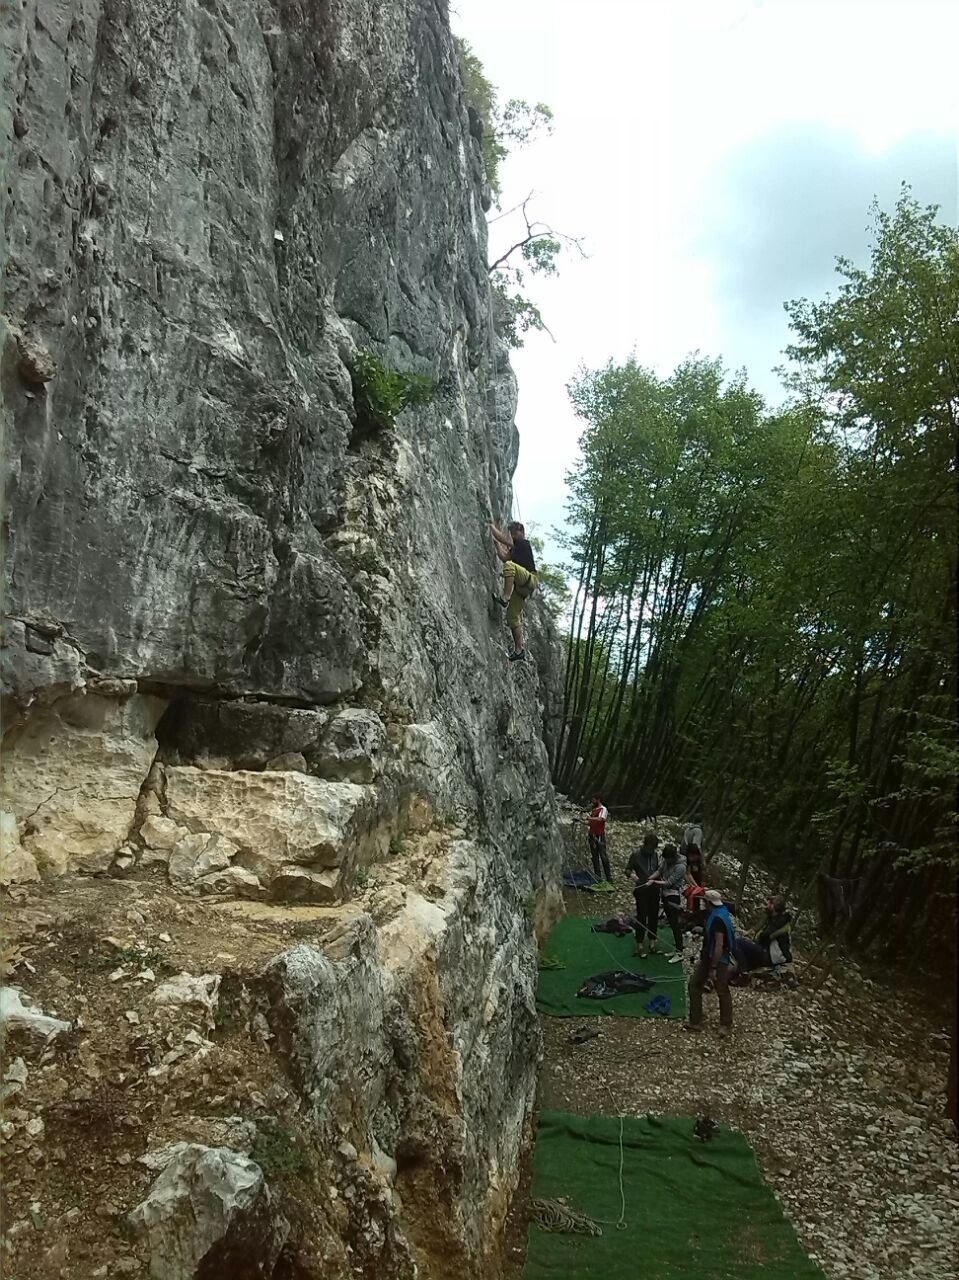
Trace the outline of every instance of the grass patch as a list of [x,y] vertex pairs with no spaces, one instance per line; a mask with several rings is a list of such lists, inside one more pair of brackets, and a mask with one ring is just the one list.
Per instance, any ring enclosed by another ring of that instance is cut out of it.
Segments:
[[280,1122],[271,1122],[260,1127],[251,1154],[252,1159],[259,1164],[267,1177],[302,1177],[312,1171],[312,1160],[301,1139]]

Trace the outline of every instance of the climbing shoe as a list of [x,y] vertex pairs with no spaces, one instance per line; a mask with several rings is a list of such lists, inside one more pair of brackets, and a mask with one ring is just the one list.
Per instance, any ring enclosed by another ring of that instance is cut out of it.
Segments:
[[680,963],[683,959],[683,954],[680,952],[676,952],[668,958],[668,963],[673,964]]
[[569,1042],[575,1044],[580,1044],[592,1039],[597,1038],[600,1034],[598,1028],[585,1025],[579,1027],[570,1034],[569,1038]]
[[526,660],[527,654],[525,648],[524,650],[513,652],[508,655],[508,661],[513,662]]

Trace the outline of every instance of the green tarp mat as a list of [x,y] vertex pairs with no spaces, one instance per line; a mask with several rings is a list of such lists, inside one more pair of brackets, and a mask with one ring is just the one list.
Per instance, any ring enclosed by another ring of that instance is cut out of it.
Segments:
[[[672,1004],[671,1017],[683,1017],[686,1011],[686,988],[682,964],[669,964],[662,954],[643,959],[633,955],[636,940],[632,934],[623,937],[590,931],[595,918],[567,914],[555,925],[542,949],[544,956],[558,960],[564,968],[540,970],[537,991],[537,1005],[542,1012],[555,1017],[585,1017],[599,1015],[630,1017],[654,1017],[662,1015],[648,1013],[644,1006],[656,997],[667,994]],[[617,996],[603,1000],[577,997],[576,993],[584,981],[591,976],[619,968],[641,973],[657,984],[645,993]],[[672,948],[672,936],[670,930],[661,930],[659,945],[668,950]]]
[[551,1199],[566,1197],[569,1207],[602,1222],[601,1237],[549,1232],[530,1224],[524,1280],[638,1280],[641,1276],[663,1280],[824,1280],[823,1274],[807,1256],[769,1188],[763,1182],[749,1144],[739,1132],[722,1127],[712,1141],[703,1144],[692,1135],[693,1118],[625,1118],[623,1125],[623,1181],[626,1229],[618,1230],[615,1225],[621,1214],[619,1119],[605,1116],[581,1117],[558,1111],[540,1113],[535,1150],[532,1197]]

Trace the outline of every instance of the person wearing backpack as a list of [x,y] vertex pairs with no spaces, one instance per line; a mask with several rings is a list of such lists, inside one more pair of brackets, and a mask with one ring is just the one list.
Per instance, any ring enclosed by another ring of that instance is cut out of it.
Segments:
[[709,910],[706,922],[700,959],[688,985],[689,1019],[684,1025],[685,1031],[700,1032],[703,1028],[703,993],[707,981],[712,981],[718,997],[720,1018],[719,1034],[726,1037],[731,1033],[733,1024],[732,1003],[729,985],[737,943],[736,932],[730,913],[718,891],[710,888],[705,895]]

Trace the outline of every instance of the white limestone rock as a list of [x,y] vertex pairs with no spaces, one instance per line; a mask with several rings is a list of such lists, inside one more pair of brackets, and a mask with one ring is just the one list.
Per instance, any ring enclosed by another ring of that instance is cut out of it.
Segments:
[[21,823],[21,846],[33,857],[42,873],[54,875],[77,870],[105,871],[130,831],[140,790],[157,750],[154,729],[166,703],[160,699],[138,694],[119,700],[94,694],[74,693],[33,711],[21,728],[11,730],[4,740],[3,807]]
[[168,872],[171,883],[180,889],[190,888],[205,875],[227,869],[240,847],[223,835],[206,832],[182,836],[173,847],[169,855]]
[[19,837],[18,825],[14,815],[5,811],[0,811],[0,886],[6,887],[12,884],[19,884],[39,881],[41,877],[35,858],[22,847]]
[[242,1257],[251,1274],[271,1275],[290,1228],[276,1210],[261,1167],[245,1155],[225,1147],[214,1148],[194,1143],[176,1144],[162,1153],[163,1167],[145,1199],[129,1213],[130,1224],[149,1249],[151,1280],[196,1280],[202,1264],[205,1273],[215,1273],[217,1258]]
[[370,856],[372,850],[385,844],[386,836],[377,828],[377,796],[374,788],[345,782],[330,782],[296,772],[202,770],[188,765],[167,768],[167,812],[173,820],[193,829],[200,827],[221,834],[263,865],[301,864],[318,869],[337,867],[348,858]]
[[148,816],[141,826],[139,833],[145,847],[152,851],[169,853],[177,842],[188,833],[187,829],[174,822],[168,818],[157,814]]
[[229,895],[243,898],[258,899],[266,896],[266,891],[256,875],[250,871],[238,866],[230,866],[220,870],[213,871],[200,877],[196,882],[196,886],[201,894]]
[[216,974],[193,975],[187,972],[183,972],[158,985],[152,994],[152,999],[157,1005],[190,1006],[200,1008],[212,1019],[216,1008],[221,977]]
[[13,1032],[22,1031],[44,1038],[61,1034],[71,1029],[71,1023],[45,1014],[23,1004],[20,991],[13,987],[2,987],[0,991],[0,1022],[6,1030]]

